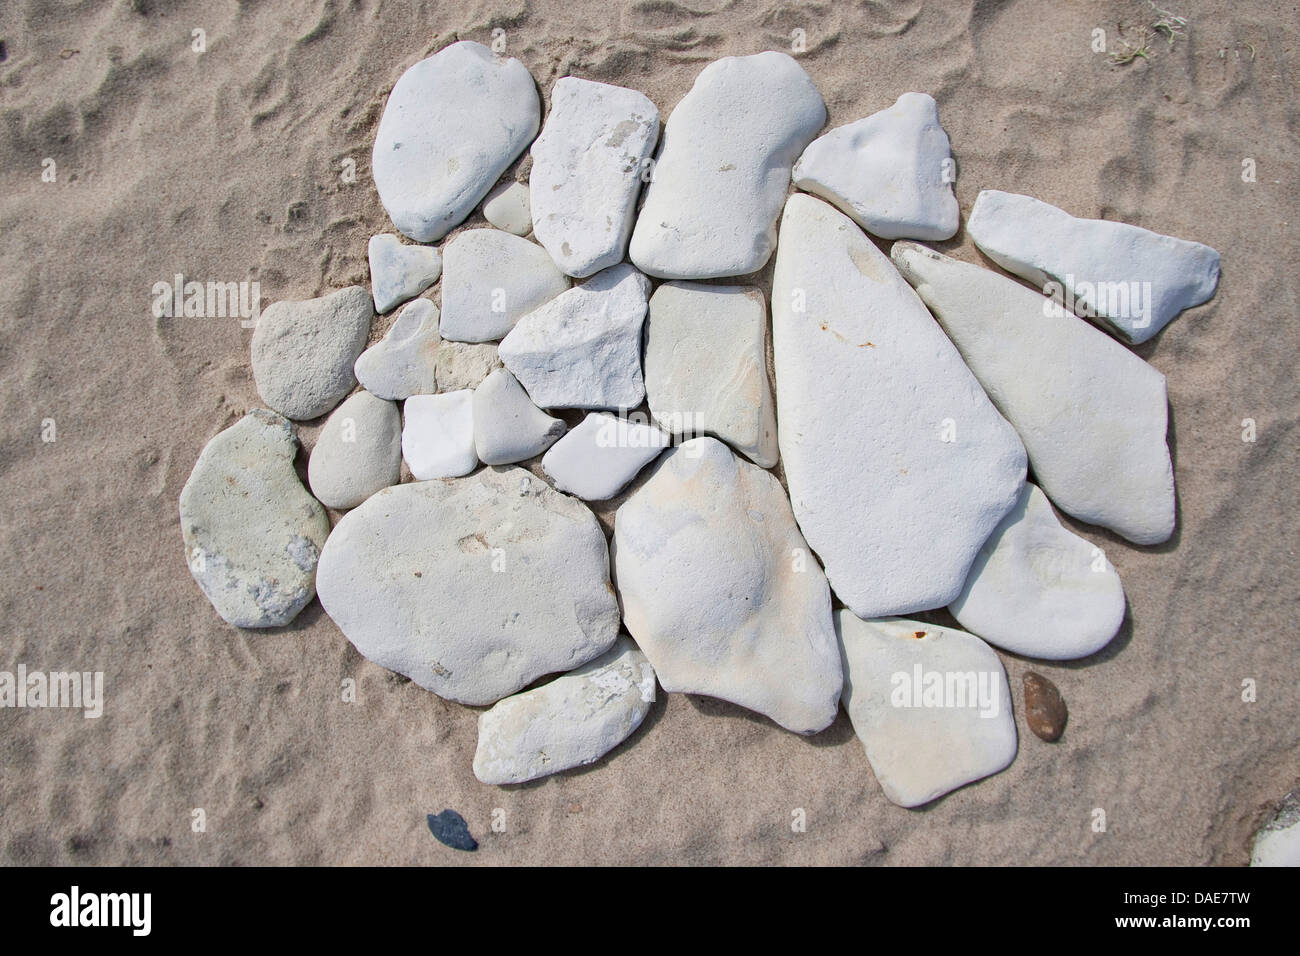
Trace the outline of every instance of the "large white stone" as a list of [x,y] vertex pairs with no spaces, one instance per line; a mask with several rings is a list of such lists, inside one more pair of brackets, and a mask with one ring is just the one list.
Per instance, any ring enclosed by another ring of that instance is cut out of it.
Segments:
[[1165,376],[1112,338],[1075,316],[1058,312],[1050,300],[991,270],[955,260],[913,243],[901,242],[892,247],[892,258],[932,311],[1000,411],[1014,425],[1027,450],[1036,482],[1058,508],[1081,520],[1107,527],[1138,544],[1155,544],[1170,538],[1175,524],[1174,476],[1166,441],[1167,407]]
[[1030,281],[1051,296],[1065,301],[1077,314],[1099,318],[1134,344],[1148,340],[1185,309],[1201,304],[1214,295],[1219,277],[1220,253],[1207,245],[1163,235],[1125,223],[1077,218],[1056,207],[1027,196],[986,189],[980,193],[968,219],[967,230],[981,250],[1003,268]]
[[738,457],[717,439],[701,436],[668,451],[648,480],[616,511],[612,553],[625,624],[652,664],[665,691],[715,696],[764,714],[788,730],[808,734],[823,730],[836,718],[842,675],[831,617],[830,588],[796,525],[784,491],[773,475]]
[[610,584],[607,544],[594,515],[578,501],[560,494],[521,468],[483,469],[470,478],[406,483],[383,490],[340,519],[321,556],[316,586],[324,609],[363,656],[446,698],[473,706],[490,705],[544,675],[574,669],[603,653],[617,638],[620,613]]
[[872,769],[887,798],[902,807],[919,807],[961,786],[1003,770],[1016,758],[1017,736],[1004,669],[994,651],[972,634],[915,621],[893,618],[863,621],[845,609],[834,615],[843,657],[844,678],[843,701],[857,735],[864,745]]
[[439,310],[429,299],[420,298],[406,304],[382,340],[367,350],[356,359],[354,370],[356,378],[366,390],[383,399],[401,400],[413,395],[432,394],[437,388],[437,364],[439,357]]
[[767,372],[767,311],[762,291],[757,288],[667,281],[650,298],[645,337],[645,387],[650,410],[657,423],[677,437],[708,433],[726,442],[763,467],[772,467],[778,459],[776,419],[772,391]]
[[773,281],[773,333],[780,451],[795,514],[806,539],[822,560],[834,593],[860,617],[876,617],[944,606],[958,596],[979,548],[1013,505],[1025,478],[1026,454],[1010,425],[998,414],[955,349],[890,262],[849,218],[817,198],[795,193],[786,205]]
[[492,226],[518,236],[526,236],[532,229],[530,191],[527,185],[512,180],[496,188],[491,192],[483,207],[484,217]]
[[951,185],[955,177],[948,136],[940,124],[936,102],[928,94],[911,92],[902,94],[892,107],[824,134],[809,145],[793,169],[793,181],[800,188],[829,200],[866,230],[885,239],[907,238],[933,240],[949,239],[957,232],[960,210]]
[[574,671],[536,689],[505,698],[479,716],[478,742],[473,764],[475,776],[484,783],[501,785],[520,783],[594,762],[620,744],[640,725],[655,699],[655,674],[648,660],[625,635],[602,655]]
[[813,82],[795,60],[785,54],[771,51],[748,56],[723,58],[708,65],[668,119],[656,165],[629,244],[630,260],[646,273],[662,278],[691,279],[744,275],[763,268],[776,246],[776,222],[789,187],[791,166],[826,121],[825,106]]
[[605,500],[617,494],[671,442],[671,437],[650,423],[632,421],[603,412],[587,414],[583,421],[551,447],[542,460],[542,468],[559,489],[586,500]]
[[526,460],[540,454],[553,445],[566,431],[566,422],[548,415],[535,406],[513,375],[504,369],[498,369],[486,377],[473,393],[473,434],[478,458],[487,465],[502,465]]
[[402,454],[414,478],[421,480],[459,477],[469,474],[478,464],[474,441],[472,390],[459,390],[433,395],[413,395],[404,403],[405,420],[401,440]]
[[394,402],[378,398],[363,390],[346,399],[331,415],[323,427],[311,452],[308,465],[308,479],[312,493],[326,507],[342,510],[355,507],[375,492],[399,482],[401,459],[401,416]]
[[509,333],[519,319],[569,288],[569,279],[554,264],[544,248],[533,242],[500,230],[487,228],[462,231],[444,246],[444,273],[442,281],[442,313],[441,334],[444,339],[477,343],[497,340]]
[[645,161],[652,155],[659,133],[658,109],[645,95],[634,90],[573,77],[560,78],[552,88],[551,111],[531,151],[533,162],[530,178],[533,233],[563,271],[572,276],[587,277],[622,260],[632,230]]
[[368,257],[375,312],[386,313],[396,306],[418,295],[438,280],[442,269],[441,256],[437,249],[429,246],[403,244],[397,236],[390,233],[372,236],[368,245]]
[[381,200],[397,230],[419,242],[436,241],[467,217],[539,131],[540,105],[535,84],[526,67],[514,58],[495,57],[487,47],[472,41],[460,41],[411,66],[394,85],[378,127],[372,157],[373,178]]
[[520,320],[498,347],[501,360],[527,390],[534,403],[542,407],[571,407],[595,409],[633,408],[641,403],[645,394],[641,363],[641,340],[650,286],[649,279],[625,263],[605,270],[560,295]]
[[331,528],[325,511],[300,483],[293,464],[298,444],[287,419],[258,408],[213,438],[203,449],[179,497],[180,520],[190,573],[225,622],[243,628],[277,627],[289,623],[313,597],[317,561]]
[[1120,577],[1099,547],[1063,528],[1042,490],[1026,482],[1017,503],[980,550],[960,596],[948,607],[961,625],[992,644],[1015,653],[1041,659],[1064,660],[1085,657],[1101,649],[1115,636],[1124,620],[1126,605]]

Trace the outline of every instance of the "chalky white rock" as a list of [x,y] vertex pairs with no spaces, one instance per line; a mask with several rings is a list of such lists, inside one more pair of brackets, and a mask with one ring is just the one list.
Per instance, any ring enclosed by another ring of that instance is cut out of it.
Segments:
[[671,437],[652,424],[633,421],[604,412],[590,413],[572,430],[551,447],[542,460],[542,468],[560,490],[590,501],[608,499],[617,494],[671,442]]
[[536,87],[526,67],[515,58],[495,57],[487,47],[471,41],[460,41],[411,66],[394,85],[378,127],[372,155],[373,178],[382,203],[399,232],[419,242],[436,241],[470,214],[517,156],[529,145],[539,129],[540,105]]
[[463,342],[479,343],[497,340],[509,333],[518,319],[569,288],[569,279],[554,264],[544,248],[533,242],[496,229],[471,229],[458,234],[444,246],[444,273],[442,281],[442,315],[441,334],[444,339]]
[[576,670],[538,688],[503,699],[478,717],[478,742],[473,763],[474,774],[481,782],[500,785],[521,783],[594,762],[619,745],[640,725],[655,700],[655,673],[646,658],[629,638],[621,636],[607,652]]
[[1015,503],[1026,474],[1026,454],[1012,427],[1000,416],[941,329],[889,261],[848,217],[817,198],[795,193],[785,207],[773,284],[773,330],[779,446],[795,515],[806,539],[822,560],[834,593],[860,617],[875,617],[945,606],[958,596],[980,546]]
[[1300,867],[1300,791],[1294,791],[1285,798],[1277,811],[1257,833],[1252,850],[1251,867]]
[[1026,447],[1036,482],[1058,508],[1080,520],[1112,529],[1137,544],[1149,545],[1168,540],[1175,526],[1174,476],[1166,441],[1168,407],[1164,376],[1111,337],[1077,317],[1052,310],[1049,299],[993,271],[949,258],[915,243],[899,242],[892,248],[891,257],[934,314],[1002,414],[1014,425]]
[[219,615],[228,623],[241,628],[277,627],[289,623],[312,598],[318,558],[331,530],[326,512],[301,484],[293,465],[298,444],[288,420],[264,409],[256,409],[213,438],[204,448],[179,496],[181,528],[190,572]]
[[439,348],[437,360],[437,379],[440,389],[445,391],[476,388],[494,371],[503,368],[497,352],[497,346],[493,343],[467,343],[444,341]]
[[641,340],[650,286],[649,279],[625,263],[604,270],[523,317],[499,345],[499,356],[539,407],[570,407],[594,409],[632,408],[640,404],[645,394],[641,363]]
[[478,457],[486,465],[502,465],[526,460],[542,453],[552,446],[566,431],[566,422],[546,414],[534,405],[513,375],[504,369],[498,369],[486,377],[473,393],[473,422],[474,442]]
[[429,299],[419,298],[406,305],[382,340],[367,350],[356,359],[354,370],[356,378],[366,390],[378,397],[389,400],[401,400],[413,395],[430,394],[436,391],[440,340],[439,335],[439,310]]
[[668,119],[656,165],[628,247],[631,261],[645,273],[665,279],[694,279],[743,275],[762,269],[777,244],[776,222],[789,186],[792,165],[826,121],[825,105],[813,82],[795,60],[786,54],[770,51],[749,56],[724,58],[707,65]]
[[958,229],[959,209],[952,187],[955,171],[948,137],[940,123],[936,102],[928,94],[911,92],[902,94],[892,107],[824,134],[810,144],[793,168],[793,181],[800,188],[830,201],[867,231],[886,239],[905,238],[935,240],[950,239]]
[[531,150],[533,164],[530,176],[533,230],[537,238],[564,273],[584,278],[622,261],[632,229],[645,165],[654,150],[659,131],[658,109],[646,96],[634,90],[573,77],[559,78],[552,90],[551,112]]
[[405,420],[401,440],[402,454],[414,478],[421,480],[459,477],[469,474],[478,464],[474,441],[472,391],[460,390],[440,394],[411,396],[405,403]]
[[412,482],[385,489],[342,517],[321,554],[316,586],[324,609],[362,655],[445,698],[473,706],[490,705],[544,675],[578,668],[607,650],[618,636],[619,610],[610,583],[607,544],[594,515],[581,502],[558,493],[521,468],[484,469],[462,480]]
[[957,788],[1005,769],[1015,758],[1018,742],[1005,673],[997,654],[975,635],[915,621],[893,618],[863,621],[845,609],[834,615],[843,657],[845,706],[874,773],[888,800],[907,808],[924,805]]
[[512,181],[498,187],[491,192],[483,207],[484,218],[494,227],[520,237],[527,236],[532,229],[530,190],[528,186],[522,183]]
[[1097,317],[1134,344],[1149,340],[1181,312],[1209,300],[1216,291],[1220,266],[1220,253],[1207,245],[1160,234],[1125,223],[1077,218],[1056,207],[1027,196],[986,189],[979,194],[968,221],[968,232],[981,250],[1003,268],[1035,284],[1047,294],[1070,305],[1077,314]]
[[437,249],[430,246],[403,244],[397,236],[391,233],[372,236],[368,245],[368,257],[375,312],[385,313],[401,303],[413,298],[435,283],[441,274],[442,266],[441,256]]
[[331,415],[323,427],[311,452],[308,465],[308,480],[313,495],[327,507],[342,510],[353,508],[378,491],[399,482],[401,459],[401,416],[394,402],[378,398],[363,390],[346,399]]
[[835,720],[841,687],[841,667],[833,629],[829,587],[796,525],[783,489],[773,475],[736,456],[726,445],[708,436],[690,440],[667,453],[649,479],[616,511],[612,554],[626,627],[651,662],[665,691],[710,695],[762,713],[790,731],[811,735]]

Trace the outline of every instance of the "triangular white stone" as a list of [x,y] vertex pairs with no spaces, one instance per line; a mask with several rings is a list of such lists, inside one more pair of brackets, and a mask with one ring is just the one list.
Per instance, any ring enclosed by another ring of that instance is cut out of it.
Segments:
[[418,295],[438,280],[442,269],[441,256],[437,249],[429,246],[403,244],[397,236],[391,233],[372,236],[368,245],[368,256],[373,298],[376,312],[386,313],[396,306]]

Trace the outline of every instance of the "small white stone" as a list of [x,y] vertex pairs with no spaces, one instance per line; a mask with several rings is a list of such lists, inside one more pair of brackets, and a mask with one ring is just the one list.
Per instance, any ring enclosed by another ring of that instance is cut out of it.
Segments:
[[629,638],[621,636],[608,651],[580,668],[538,688],[502,700],[479,716],[477,747],[473,763],[474,773],[481,782],[500,785],[520,783],[594,762],[619,745],[640,725],[655,699],[655,675],[650,663]]
[[474,440],[478,458],[486,465],[502,465],[526,460],[545,452],[566,430],[566,423],[548,415],[535,406],[514,376],[504,369],[498,369],[487,376],[474,392],[473,403]]
[[476,388],[494,371],[502,368],[495,343],[466,343],[443,341],[440,347],[437,360],[437,379],[440,389],[444,391]]
[[439,356],[439,310],[431,300],[420,298],[409,303],[399,314],[384,338],[357,358],[354,369],[356,378],[365,389],[381,399],[401,400],[413,395],[434,393],[437,386],[437,364]]
[[652,154],[659,135],[658,109],[646,96],[634,90],[572,77],[559,78],[552,90],[551,110],[540,135],[531,148],[533,164],[530,176],[533,226],[537,238],[564,273],[584,278],[622,261],[634,222],[635,206],[647,160]]
[[679,282],[663,283],[650,299],[646,326],[645,385],[649,407],[657,423],[677,437],[708,433],[728,443],[762,467],[772,467],[778,459],[777,434],[773,395],[767,372],[767,311],[762,291],[756,288]]
[[514,181],[499,186],[490,193],[483,207],[484,218],[494,227],[520,237],[527,236],[532,229],[532,222],[530,210],[530,191],[527,185]]
[[393,87],[377,130],[372,157],[373,178],[381,200],[396,228],[418,242],[436,241],[471,213],[506,169],[536,135],[540,120],[540,104],[534,81],[525,66],[514,58],[496,57],[486,46],[462,40],[411,66]]
[[1099,318],[1133,343],[1145,342],[1186,309],[1208,301],[1216,292],[1220,265],[1219,253],[1207,245],[1163,235],[1125,223],[1077,218],[1056,207],[1027,196],[991,190],[980,191],[966,227],[978,247],[1001,267],[1030,281],[1052,297],[1067,302],[1076,314]]
[[381,399],[363,390],[346,399],[331,415],[323,427],[311,452],[308,465],[308,479],[313,495],[327,507],[343,510],[355,507],[382,488],[399,483],[401,461],[401,416],[394,402]]
[[641,364],[641,339],[650,285],[649,280],[626,263],[603,271],[523,317],[499,345],[499,357],[527,390],[533,401],[540,407],[570,407],[594,409],[632,408],[640,404],[645,395]]
[[672,441],[670,437],[652,424],[631,421],[603,412],[588,414],[583,421],[554,445],[542,459],[542,468],[559,489],[589,501],[609,499],[620,491]]
[[413,395],[404,403],[405,419],[401,443],[403,456],[414,478],[418,480],[459,477],[471,473],[479,465],[474,443],[472,406],[472,390],[461,390],[433,395]]
[[957,231],[960,211],[952,189],[955,167],[952,161],[948,136],[940,124],[936,102],[927,93],[903,93],[892,107],[826,133],[810,144],[794,167],[793,176],[796,186],[830,201],[867,231],[886,239],[905,238],[939,240],[951,238]]
[[1300,867],[1300,791],[1295,791],[1287,795],[1278,811],[1257,833],[1253,847],[1251,862],[1251,867]]
[[372,237],[367,245],[373,297],[376,313],[386,313],[396,306],[418,295],[436,282],[443,270],[439,251],[431,246],[406,245],[394,234],[380,234]]
[[974,635],[916,621],[893,618],[863,621],[845,609],[834,615],[843,655],[844,682],[843,700],[856,733],[864,745],[870,765],[887,798],[902,807],[918,807],[972,781],[1000,772],[1015,759],[1018,741],[1005,672],[995,652]]
[[498,340],[509,333],[519,319],[569,288],[569,279],[554,264],[544,248],[535,243],[498,229],[469,229],[456,235],[444,248],[444,273],[442,281],[442,338],[449,340],[478,343]]

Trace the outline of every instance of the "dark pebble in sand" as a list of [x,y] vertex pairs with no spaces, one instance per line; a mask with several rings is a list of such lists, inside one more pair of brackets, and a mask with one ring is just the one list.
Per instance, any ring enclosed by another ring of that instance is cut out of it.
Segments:
[[1023,677],[1026,720],[1033,733],[1045,741],[1055,742],[1062,734],[1068,718],[1068,711],[1066,705],[1057,688],[1050,680],[1034,672],[1026,672]]
[[466,851],[475,851],[479,845],[470,833],[466,822],[460,814],[450,809],[446,809],[439,814],[427,816],[428,826],[435,838],[450,848]]

